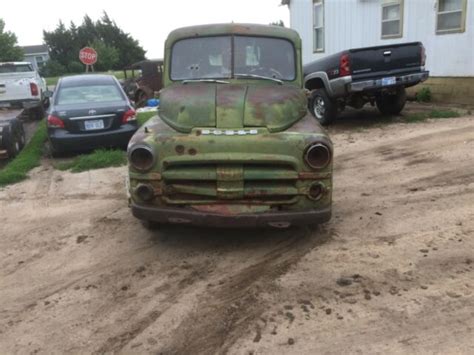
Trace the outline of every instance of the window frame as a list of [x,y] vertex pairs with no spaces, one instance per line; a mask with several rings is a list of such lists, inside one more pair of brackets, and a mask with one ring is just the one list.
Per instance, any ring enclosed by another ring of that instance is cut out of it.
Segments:
[[[466,26],[467,4],[467,0],[461,0],[461,9],[459,10],[444,11],[442,12],[439,11],[440,7],[440,2],[443,0],[436,0],[436,15],[435,34],[438,35],[450,34],[457,33],[461,33],[465,32]],[[461,22],[459,28],[451,29],[444,29],[446,30],[439,29],[439,18],[440,14],[456,13],[461,11]]]
[[[381,39],[386,39],[401,38],[403,37],[404,17],[404,0],[384,0],[381,5]],[[383,18],[384,8],[395,5],[399,5],[399,15],[398,19],[394,19],[384,20]],[[399,30],[397,34],[393,34],[383,35],[383,24],[387,22],[393,22],[398,20],[399,24]]]
[[[325,51],[325,7],[324,0],[313,0],[312,3],[312,31],[313,53],[324,53]],[[315,6],[320,6],[322,9],[322,24],[320,27],[316,27],[315,24]],[[316,48],[316,41],[317,37],[315,34],[317,29],[322,31],[322,48]]]

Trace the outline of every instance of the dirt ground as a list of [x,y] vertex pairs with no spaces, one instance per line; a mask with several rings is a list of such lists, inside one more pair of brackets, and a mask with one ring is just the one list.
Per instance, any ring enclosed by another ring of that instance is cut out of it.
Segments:
[[225,230],[167,227],[155,232],[146,231],[127,209],[124,193],[125,168],[114,168],[75,174],[54,170],[47,159],[28,181],[0,190],[0,353],[121,353],[206,354],[221,353],[244,354],[436,353],[445,354],[474,354],[474,117],[438,120],[414,124],[395,123],[387,125],[372,122],[369,114],[346,116],[329,129],[335,145],[334,197],[332,221],[317,228],[293,228],[286,230]]

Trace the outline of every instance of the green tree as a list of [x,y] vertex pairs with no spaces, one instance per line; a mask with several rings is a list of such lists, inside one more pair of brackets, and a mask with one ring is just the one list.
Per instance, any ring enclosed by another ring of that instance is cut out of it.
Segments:
[[140,46],[139,42],[119,28],[115,22],[105,12],[99,20],[95,22],[87,15],[84,16],[82,24],[77,27],[72,21],[68,29],[61,21],[55,30],[50,32],[46,31],[43,32],[44,42],[49,46],[51,59],[67,68],[69,72],[77,71],[77,66],[79,50],[86,46],[94,47],[98,52],[99,57],[95,70],[101,70],[120,69],[135,62],[145,59],[145,50]]
[[15,34],[9,31],[5,31],[5,22],[0,17],[0,62],[13,61],[19,61],[23,60],[24,54],[23,50],[17,45],[17,38]]
[[102,41],[97,40],[93,42],[91,46],[97,51],[98,57],[97,63],[94,66],[96,71],[104,71],[109,70],[115,67],[115,66],[119,61],[119,51],[114,47],[108,45]]

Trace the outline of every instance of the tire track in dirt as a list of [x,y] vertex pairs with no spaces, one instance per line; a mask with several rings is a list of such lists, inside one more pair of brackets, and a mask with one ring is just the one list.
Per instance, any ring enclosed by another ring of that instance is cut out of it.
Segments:
[[160,353],[176,354],[194,353],[198,354],[225,353],[243,333],[248,330],[249,325],[257,321],[266,310],[266,303],[261,296],[276,289],[275,281],[293,267],[308,253],[331,239],[332,233],[320,226],[314,234],[310,229],[302,229],[297,232],[304,235],[293,236],[286,240],[281,241],[279,246],[262,256],[255,262],[243,268],[236,273],[228,275],[218,282],[218,286],[214,286],[210,293],[202,296],[194,312],[188,315],[173,332],[173,336],[166,345],[156,350]]

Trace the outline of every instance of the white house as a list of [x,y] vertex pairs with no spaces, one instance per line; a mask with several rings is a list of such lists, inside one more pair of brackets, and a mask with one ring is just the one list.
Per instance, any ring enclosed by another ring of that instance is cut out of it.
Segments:
[[[303,42],[303,63],[309,62],[346,49],[370,46],[419,41],[423,42],[427,56],[426,65],[431,77],[427,84],[438,98],[463,95],[474,101],[474,0],[282,0],[282,4],[288,5],[290,12],[290,27],[299,32]],[[460,102],[467,101],[463,98]]]
[[23,46],[22,48],[24,52],[24,61],[32,63],[34,68],[37,70],[41,69],[44,65],[49,59],[48,47],[45,45],[33,45],[31,46]]

